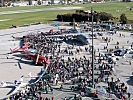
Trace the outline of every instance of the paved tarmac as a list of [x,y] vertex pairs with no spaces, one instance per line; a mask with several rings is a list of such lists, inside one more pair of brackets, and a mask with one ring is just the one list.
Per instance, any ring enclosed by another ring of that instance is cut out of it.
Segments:
[[[28,77],[28,73],[30,73],[31,72],[33,76],[37,76],[41,69],[41,66],[36,66],[34,65],[29,61],[22,59],[23,62],[21,64],[20,62],[21,68],[18,66],[19,57],[15,57],[11,55],[8,55],[6,54],[10,52],[10,48],[15,48],[19,47],[19,41],[14,41],[12,37],[10,36],[19,36],[19,37],[27,34],[28,33],[35,33],[41,31],[45,32],[50,30],[52,27],[54,30],[58,30],[58,27],[54,27],[47,25],[39,24],[41,25],[37,25],[25,27],[16,28],[12,29],[0,30],[0,68],[1,66],[0,75],[0,83],[1,81],[10,82],[14,82],[14,80],[19,80],[22,75],[24,75],[24,82],[28,82],[29,80],[30,79],[25,77]],[[119,57],[119,59],[115,67],[116,73],[113,77],[119,77],[122,81],[128,85],[128,91],[133,93],[133,83],[133,79],[131,78],[133,70],[133,61],[131,57],[130,56],[132,55],[126,55],[126,57],[125,58]],[[106,37],[110,38],[110,36],[113,40],[109,43],[109,47],[107,48],[114,48],[118,40],[120,44],[119,45],[121,49],[124,45],[124,48],[129,48],[131,44],[133,41],[133,37],[131,37],[129,32],[122,32],[118,31],[116,35],[115,33],[113,36],[108,34],[104,34],[103,37]],[[73,92],[69,92],[69,93],[56,90],[54,90],[54,94],[48,94],[44,96],[47,96],[51,97],[54,95],[56,99],[54,100],[62,100],[63,97],[73,95]],[[94,46],[96,50],[99,48],[101,53],[102,52],[104,53],[107,51],[103,49],[106,44],[104,41],[103,42],[100,36],[99,38],[94,40]],[[0,99],[9,95],[6,95],[10,92],[12,88],[0,88]],[[79,54],[81,55],[74,55],[74,57],[78,57],[77,58],[84,55],[88,55],[90,54],[85,54],[84,52]],[[126,36],[121,37],[119,36],[120,33],[124,35]],[[128,61],[131,61],[132,64],[130,65]],[[6,59],[7,56],[9,56],[9,59]],[[83,46],[80,48],[84,48],[86,46]],[[131,96],[132,100],[133,98],[133,94]],[[127,45],[127,41],[129,41],[129,42]],[[68,44],[64,44],[63,46],[64,46]],[[84,100],[87,100],[85,97]],[[67,86],[66,88],[68,88]],[[90,100],[89,98],[88,100]]]

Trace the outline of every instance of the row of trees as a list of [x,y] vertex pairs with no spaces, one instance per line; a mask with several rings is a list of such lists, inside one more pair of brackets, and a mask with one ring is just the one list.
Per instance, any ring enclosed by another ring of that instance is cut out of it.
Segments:
[[[92,19],[92,13],[85,12],[84,10],[76,10],[76,12],[71,14],[57,15],[57,20],[60,21],[73,21],[74,18],[76,22],[87,21],[89,20],[90,22]],[[113,16],[111,14],[104,12],[97,13],[95,10],[93,13],[93,20],[94,22],[103,21],[107,21],[113,18]]]
[[[57,21],[72,22],[73,20],[73,18],[76,22],[87,21],[92,21],[92,13],[85,12],[84,10],[76,10],[76,12],[71,14],[63,14],[65,15],[58,14],[57,17]],[[95,22],[104,21],[108,21],[113,19],[115,17],[111,16],[113,15],[105,12],[98,12],[94,11],[93,14],[93,21]],[[122,14],[120,17],[120,21],[122,24],[126,24],[127,23],[127,19],[125,15],[126,14]]]

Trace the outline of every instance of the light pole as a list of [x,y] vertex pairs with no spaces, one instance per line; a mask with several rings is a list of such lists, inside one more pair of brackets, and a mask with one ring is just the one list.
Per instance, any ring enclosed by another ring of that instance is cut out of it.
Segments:
[[92,33],[92,88],[94,88],[94,50],[93,37],[93,9],[91,7],[91,11],[92,21],[91,25],[92,23],[92,31],[91,29]]
[[32,5],[32,0],[29,0],[29,5]]

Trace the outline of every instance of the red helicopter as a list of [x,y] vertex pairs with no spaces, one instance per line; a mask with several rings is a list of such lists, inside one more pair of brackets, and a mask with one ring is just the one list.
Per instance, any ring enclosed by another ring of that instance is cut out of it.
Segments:
[[29,43],[25,43],[24,46],[20,47],[22,48],[14,49],[13,50],[11,49],[12,54],[13,53],[20,52],[27,58],[31,60],[36,64],[38,65],[42,65],[47,64],[47,65],[51,63],[50,62],[48,58],[47,60],[43,55],[42,56],[40,52],[43,47],[38,51],[38,54],[36,49],[29,49],[30,46]]
[[43,47],[38,51],[35,49],[28,49],[23,52],[27,58],[32,60],[35,64],[41,65],[48,64],[46,65],[50,64],[50,63],[49,59],[45,57],[41,54],[41,49],[42,51]]

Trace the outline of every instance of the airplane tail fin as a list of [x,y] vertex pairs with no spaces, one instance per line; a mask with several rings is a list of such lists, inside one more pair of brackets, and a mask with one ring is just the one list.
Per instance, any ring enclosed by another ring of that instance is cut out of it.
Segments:
[[1,87],[6,87],[7,85],[7,83],[3,81],[1,81]]

